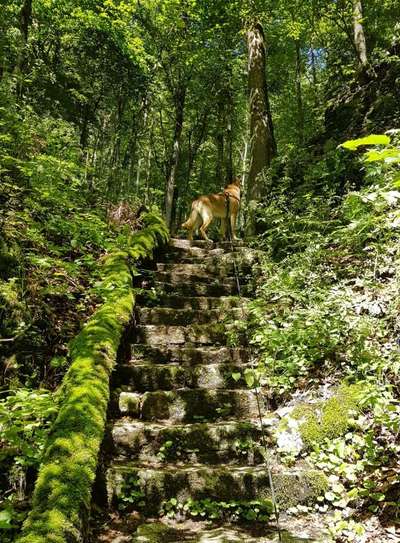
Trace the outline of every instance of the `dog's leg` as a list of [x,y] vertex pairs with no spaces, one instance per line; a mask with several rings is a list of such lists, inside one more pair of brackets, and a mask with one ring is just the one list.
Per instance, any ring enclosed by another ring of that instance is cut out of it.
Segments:
[[232,240],[236,240],[238,239],[236,236],[236,224],[237,214],[233,213],[232,213],[230,217],[231,230]]
[[207,214],[205,217],[203,215],[203,223],[200,228],[199,230],[201,235],[206,241],[210,241],[210,240],[207,236],[207,235],[206,231],[213,219],[212,215]]
[[227,227],[227,222],[225,218],[223,218],[221,219],[220,232],[221,240],[225,240],[226,239]]

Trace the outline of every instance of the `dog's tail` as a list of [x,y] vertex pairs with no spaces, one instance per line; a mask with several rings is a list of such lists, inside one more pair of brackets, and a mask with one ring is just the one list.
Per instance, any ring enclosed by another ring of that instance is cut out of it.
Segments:
[[194,227],[198,221],[198,218],[200,218],[200,216],[197,210],[197,203],[195,200],[192,204],[192,208],[189,217],[185,222],[181,224],[181,228],[189,230],[193,230]]

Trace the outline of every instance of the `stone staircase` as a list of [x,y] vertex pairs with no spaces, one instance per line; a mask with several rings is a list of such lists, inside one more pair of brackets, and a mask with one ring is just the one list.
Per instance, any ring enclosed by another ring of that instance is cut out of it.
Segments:
[[[122,542],[227,541],[253,541],[248,533],[239,536],[240,530],[230,527],[229,536],[222,530],[218,536],[204,539],[206,528],[199,535],[198,529],[183,530],[143,520],[149,517],[159,517],[163,504],[171,499],[183,503],[189,499],[200,500],[206,498],[217,501],[267,499],[271,497],[269,479],[259,447],[261,432],[255,393],[247,388],[242,378],[236,380],[231,376],[249,367],[249,352],[244,342],[238,347],[227,346],[231,319],[244,319],[243,307],[247,299],[237,297],[237,286],[233,271],[233,257],[238,263],[245,297],[251,292],[247,281],[256,253],[237,243],[232,254],[230,244],[171,240],[170,246],[155,269],[146,271],[135,315],[136,325],[128,356],[120,360],[113,381],[110,427],[111,444],[106,473],[108,499],[114,520],[103,528],[96,541]],[[280,509],[312,502],[320,492],[323,482],[319,473],[305,466],[285,467],[273,460],[273,477]],[[269,441],[268,412],[261,396],[266,435]],[[135,509],[141,511],[140,522],[127,522]],[[267,538],[256,537],[254,541],[276,541],[274,534]]]

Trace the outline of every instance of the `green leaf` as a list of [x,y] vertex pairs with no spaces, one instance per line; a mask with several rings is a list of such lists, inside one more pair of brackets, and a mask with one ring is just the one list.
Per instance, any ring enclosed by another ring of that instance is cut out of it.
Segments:
[[12,514],[10,510],[1,510],[0,513],[0,529],[8,529],[12,528]]
[[232,378],[237,382],[239,381],[241,377],[241,373],[240,372],[236,372],[231,374]]
[[390,149],[378,150],[371,150],[366,152],[364,158],[366,162],[383,162],[388,164],[392,163],[396,163],[400,162],[400,151],[397,149],[388,148]]
[[250,388],[254,385],[255,381],[255,379],[254,372],[251,370],[247,370],[249,371],[246,371],[244,376],[246,384],[247,384],[248,388]]
[[353,140],[349,140],[340,145],[340,147],[350,150],[355,150],[359,147],[365,145],[390,145],[390,138],[385,135],[375,135],[373,134],[368,136],[361,138]]

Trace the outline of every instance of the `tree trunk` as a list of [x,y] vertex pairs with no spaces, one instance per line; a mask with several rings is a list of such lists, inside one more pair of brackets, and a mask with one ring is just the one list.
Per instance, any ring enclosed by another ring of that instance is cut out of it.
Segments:
[[300,144],[302,144],[304,140],[304,115],[302,95],[301,80],[302,71],[301,68],[301,62],[300,45],[297,39],[295,44],[296,52],[296,92],[298,115],[298,136]]
[[354,39],[355,48],[358,56],[359,65],[364,66],[368,64],[366,42],[362,20],[363,16],[362,7],[362,0],[354,0],[353,5],[353,17]]
[[224,136],[223,125],[221,125],[221,119],[219,119],[216,137],[216,142],[217,152],[215,170],[215,181],[218,186],[221,184],[224,177],[223,171],[224,157]]
[[165,215],[167,225],[170,229],[173,215],[174,196],[176,184],[176,180],[180,161],[181,147],[181,139],[183,127],[184,113],[184,109],[186,94],[186,88],[181,86],[175,93],[175,124],[173,146],[170,163],[169,172],[167,178],[165,201]]
[[21,99],[24,89],[24,85],[23,76],[28,72],[28,53],[27,46],[29,37],[29,33],[32,22],[32,0],[24,0],[19,15],[19,26],[23,39],[23,43],[19,53],[17,63],[15,67],[16,70],[19,75],[19,79],[17,85],[17,94]]
[[227,101],[227,110],[226,115],[227,119],[226,134],[226,147],[225,170],[225,178],[227,183],[233,180],[234,176],[233,161],[233,132],[232,125],[234,104],[233,101],[233,94],[231,86],[231,82],[229,80],[226,97]]
[[251,235],[255,233],[255,220],[254,213],[257,201],[263,195],[264,191],[261,174],[270,164],[276,153],[276,147],[270,110],[266,77],[266,58],[265,37],[261,23],[254,22],[247,31],[248,57],[249,114],[250,118],[250,161],[247,191],[247,201],[250,213],[248,219],[247,232]]

